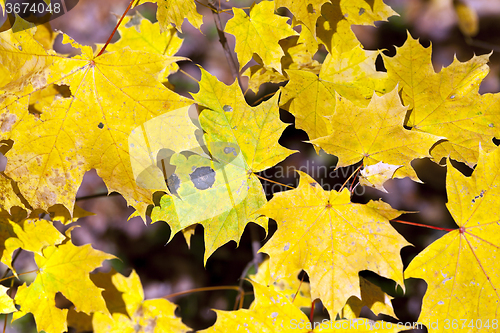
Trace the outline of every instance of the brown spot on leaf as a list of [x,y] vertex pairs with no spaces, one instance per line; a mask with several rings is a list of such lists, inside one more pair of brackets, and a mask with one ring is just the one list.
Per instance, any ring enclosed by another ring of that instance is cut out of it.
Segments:
[[34,89],[37,90],[39,89],[47,86],[47,81],[45,76],[41,74],[37,74],[33,76],[31,80],[31,83]]
[[5,113],[0,116],[0,120],[1,124],[0,128],[2,132],[7,132],[11,130],[12,126],[16,121],[17,119],[16,115],[8,113]]
[[56,203],[57,201],[57,197],[55,193],[51,191],[46,187],[44,187],[43,190],[39,190],[36,195],[38,201],[50,206]]
[[58,174],[58,172],[56,172],[56,176],[52,177],[49,178],[49,180],[53,185],[58,186],[64,186],[66,183],[66,179]]

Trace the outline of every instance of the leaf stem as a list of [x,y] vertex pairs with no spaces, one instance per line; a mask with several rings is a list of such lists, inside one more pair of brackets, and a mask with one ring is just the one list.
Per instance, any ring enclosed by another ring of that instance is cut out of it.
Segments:
[[267,178],[261,176],[256,174],[253,174],[256,176],[261,179],[277,184],[283,186],[293,189],[295,189],[295,187],[281,183]]
[[127,8],[118,22],[115,27],[105,44],[97,55],[96,57],[99,57],[105,50],[107,46],[108,45],[115,34],[117,30],[125,16],[132,7],[133,3],[136,2],[137,2],[138,4],[139,0],[131,0]]
[[389,221],[403,224],[411,225],[428,228],[438,230],[446,231],[448,232],[456,230],[457,229],[444,228],[440,227],[432,226],[427,225],[418,223],[405,221],[393,219]]
[[201,82],[195,78],[185,71],[179,68],[179,72],[180,72],[188,77],[197,83]]
[[310,314],[310,318],[309,318],[311,323],[313,323],[313,317],[315,306],[316,299],[312,301]]
[[[363,164],[361,165],[359,166],[361,167],[358,167],[356,172],[355,173],[354,180],[357,177]],[[351,183],[351,185],[349,189],[349,190],[352,194],[353,189],[353,185],[354,183],[355,182]],[[359,182],[358,182],[354,188],[358,186],[359,184]]]
[[298,285],[297,291],[294,295],[293,299],[292,300],[292,304],[295,300],[295,299],[300,291],[301,286],[303,282],[305,274],[302,274],[302,276],[300,280],[299,287]]
[[339,190],[338,192],[341,192],[347,183],[351,178],[352,177],[357,175],[357,173],[363,165],[363,162],[349,177],[343,184]]

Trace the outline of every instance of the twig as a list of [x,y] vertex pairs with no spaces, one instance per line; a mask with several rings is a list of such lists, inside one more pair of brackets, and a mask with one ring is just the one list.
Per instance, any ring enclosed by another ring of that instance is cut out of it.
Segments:
[[482,48],[488,50],[492,50],[498,52],[500,51],[500,47],[498,45],[492,44],[491,43],[478,40],[475,40],[467,36],[465,38],[466,43],[471,46]]
[[167,299],[171,298],[197,292],[213,291],[218,290],[234,290],[238,291],[238,294],[241,294],[242,292],[239,287],[235,286],[215,286],[211,287],[207,287],[197,288],[185,291],[174,293],[161,297]]
[[119,194],[118,192],[110,192],[112,193],[105,192],[101,192],[103,193],[99,193],[91,195],[79,197],[76,198],[75,201],[78,201],[90,199],[101,197],[107,197],[116,195],[120,195]]
[[242,84],[237,62],[235,60],[227,42],[222,26],[221,20],[218,12],[213,3],[209,0],[208,4],[211,8],[219,38],[219,40],[224,50],[224,53],[228,62],[233,78],[237,79],[239,85],[242,90]]

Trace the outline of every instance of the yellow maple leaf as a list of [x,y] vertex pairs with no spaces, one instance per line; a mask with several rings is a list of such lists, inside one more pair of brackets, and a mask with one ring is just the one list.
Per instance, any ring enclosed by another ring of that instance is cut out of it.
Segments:
[[16,234],[13,229],[11,222],[11,216],[8,212],[4,210],[0,210],[0,248],[1,262],[5,264],[9,267],[11,267],[11,260],[12,262],[11,256],[12,254],[6,248],[5,241],[10,238],[15,238]]
[[[54,100],[62,98],[66,98],[71,96],[68,86],[64,85],[51,84],[43,88],[44,89],[35,90],[31,93],[29,93],[29,104],[28,108],[32,114],[38,115],[42,113],[44,108],[50,106]],[[21,93],[24,94],[28,93],[28,90]]]
[[13,315],[14,321],[28,313],[32,313],[39,331],[43,330],[47,332],[61,333],[67,330],[66,319],[68,310],[55,307],[55,294],[60,292],[75,305],[77,311],[81,311],[88,314],[95,312],[109,313],[101,293],[101,289],[95,286],[89,277],[89,273],[99,266],[104,260],[116,258],[114,256],[94,249],[90,245],[86,245],[77,247],[70,242],[57,246],[49,246],[42,251],[43,255],[35,254],[35,261],[38,267],[37,276],[29,286],[23,285],[19,287],[15,298],[16,304],[20,305],[21,309]]
[[399,15],[389,6],[383,3],[383,0],[375,0],[371,1],[361,0],[340,0],[340,8],[345,18],[353,25],[368,25],[375,26],[375,21],[387,21],[388,18],[395,15]]
[[214,333],[218,332],[223,333],[227,332],[230,326],[231,332],[237,333],[241,332],[284,333],[339,332],[362,333],[369,332],[392,333],[396,333],[406,328],[401,325],[383,322],[376,322],[366,319],[344,320],[333,321],[325,320],[318,322],[311,323],[305,314],[287,298],[276,290],[274,286],[266,287],[256,282],[252,281],[255,295],[255,300],[249,309],[242,309],[235,311],[228,311],[214,310],[217,314],[217,320],[214,326],[199,332],[202,333]]
[[390,92],[380,97],[374,94],[369,104],[366,108],[357,107],[347,99],[338,97],[335,112],[330,118],[333,131],[331,135],[310,141],[329,153],[339,157],[338,167],[352,165],[362,160],[365,167],[381,162],[394,165],[400,164],[404,165],[395,172],[395,177],[403,177],[407,176],[418,181],[417,175],[409,163],[414,159],[430,156],[429,151],[433,144],[442,138],[426,133],[415,131],[406,130],[403,126],[407,108],[402,105],[396,88]]
[[[169,26],[160,34],[159,22],[153,23],[146,19],[138,12],[135,16],[126,18],[118,30],[121,36],[118,41],[107,46],[107,51],[118,51],[127,46],[134,50],[136,50],[159,54],[170,57],[179,51],[183,40],[177,36],[177,31],[174,27]],[[168,75],[177,71],[179,66],[175,63],[168,65],[165,69],[162,81],[166,81]],[[177,57],[179,61],[187,58]]]
[[182,26],[184,19],[187,19],[189,23],[190,23],[199,30],[203,22],[203,16],[198,13],[196,9],[196,1],[192,0],[141,0],[140,4],[148,2],[156,3],[158,7],[157,12],[157,19],[160,25],[160,31],[163,32],[170,28],[170,24],[175,24],[178,31],[182,32]]
[[175,316],[174,312],[177,306],[165,299],[158,299],[144,300],[144,296],[142,286],[139,277],[135,271],[132,271],[128,278],[118,273],[112,275],[111,280],[117,291],[120,293],[126,308],[126,314],[119,312],[112,312],[112,318],[102,313],[95,313],[92,320],[92,325],[95,333],[147,332],[161,333],[164,332],[186,332],[192,330],[182,323],[181,319]]
[[[27,85],[19,94],[6,96],[0,107],[1,118],[5,119],[9,130],[3,132],[4,137],[14,141],[13,148],[7,152],[8,161],[6,173],[19,183],[20,192],[34,208],[46,209],[55,204],[63,204],[69,211],[73,210],[75,195],[85,172],[95,167],[110,191],[119,191],[126,199],[129,205],[133,206],[144,216],[147,205],[152,203],[151,196],[152,192],[137,185],[132,171],[127,143],[130,132],[139,124],[174,109],[191,104],[189,100],[170,91],[155,79],[172,61],[166,56],[125,48],[95,57],[91,48],[71,41],[73,46],[81,49],[82,55],[69,58],[58,56],[51,57],[52,64],[43,77],[46,81],[39,89],[54,83],[70,86],[71,97],[57,99],[37,117],[28,113],[29,98],[34,89]],[[44,55],[24,53],[13,44],[9,47],[15,52],[0,51],[0,57],[13,56],[18,52],[25,58],[30,55],[29,63],[43,62]],[[30,45],[37,42],[32,39],[34,28],[26,31],[24,43]],[[70,39],[65,35],[63,40],[66,44]]]
[[475,9],[468,4],[462,0],[458,0],[453,2],[454,8],[457,15],[458,21],[458,25],[463,34],[469,37],[474,37],[478,33],[479,29],[479,20],[478,15]]
[[375,60],[378,54],[377,52],[363,50],[358,46],[344,53],[334,50],[327,56],[320,69],[319,76],[306,70],[285,70],[290,79],[289,83],[282,89],[280,105],[295,116],[297,128],[302,129],[306,132],[311,140],[331,134],[332,128],[329,121],[325,117],[334,113],[336,102],[336,93],[361,106],[366,106],[368,99],[372,96],[374,91],[384,92],[386,74],[375,70]]
[[15,307],[13,299],[9,297],[6,293],[7,292],[9,288],[6,287],[2,285],[0,285],[0,313],[4,314],[9,313],[11,313],[17,311],[16,307]]
[[75,204],[73,212],[69,212],[64,206],[60,205],[56,205],[49,208],[48,212],[52,221],[59,221],[63,224],[69,224],[77,221],[78,219],[83,217],[95,215],[94,213],[87,211]]
[[319,73],[320,63],[313,59],[317,52],[320,46],[311,31],[303,27],[302,28],[299,36],[293,36],[279,42],[285,52],[285,56],[282,60],[282,64],[284,68],[297,69],[308,69],[313,72]]
[[[293,152],[278,144],[278,140],[286,125],[279,120],[279,109],[277,103],[277,95],[255,107],[248,106],[236,81],[228,87],[202,69],[199,93],[192,95],[198,104],[205,107],[200,116],[200,123],[205,133],[204,140],[208,148],[216,158],[212,160],[204,159],[197,155],[186,158],[181,155],[173,156],[174,164],[183,172],[176,177],[181,180],[179,193],[180,198],[173,196],[163,196],[160,202],[160,207],[155,207],[151,215],[153,221],[164,220],[171,226],[171,238],[179,231],[196,223],[202,224],[205,229],[205,262],[216,249],[232,239],[238,244],[247,223],[253,221],[267,230],[267,219],[255,214],[256,210],[266,202],[261,183],[253,173],[262,171],[283,160]],[[206,188],[197,187],[192,181],[192,168],[210,170],[215,181]],[[231,161],[224,161],[231,156]],[[188,188],[183,188],[184,183]]]
[[315,37],[316,35],[316,24],[317,20],[321,15],[321,8],[323,4],[328,2],[328,0],[275,0],[275,10],[281,7],[285,7],[291,11],[297,21],[301,22]]
[[[165,181],[170,175],[165,168],[165,163],[170,156],[175,152],[183,152],[187,151],[200,154],[203,154],[203,150],[199,146],[196,133],[198,129],[193,123],[189,114],[189,110],[196,112],[193,104],[192,106],[180,108],[158,116],[144,123],[132,130],[128,139],[129,153],[131,157],[131,165],[137,184],[143,188],[153,190],[159,190],[169,192]],[[170,152],[169,156],[165,153],[166,149]]]
[[[305,70],[317,74],[319,73],[321,66],[319,62],[313,59],[314,56],[318,50],[319,46],[308,29],[303,28],[299,36],[293,36],[279,42],[285,54],[281,60],[282,70],[292,69]],[[260,85],[270,82],[273,83],[279,83],[288,80],[286,73],[282,74],[271,68],[266,68],[261,62],[257,65],[251,66],[241,75],[249,76],[248,88],[257,92]]]
[[10,211],[12,207],[16,206],[22,208],[26,208],[21,199],[20,193],[14,187],[14,182],[6,177],[3,173],[0,173],[0,207],[8,212]]
[[279,109],[277,103],[278,96],[276,94],[268,100],[255,107],[249,107],[236,81],[231,86],[227,86],[202,69],[202,78],[200,82],[200,91],[192,96],[197,103],[208,108],[201,113],[200,122],[203,129],[210,134],[204,138],[209,142],[232,142],[238,145],[251,172],[259,172],[267,169],[277,164],[293,153],[293,151],[281,146],[278,142],[280,135],[287,125],[281,122],[279,118]]
[[382,0],[367,1],[363,0],[342,0],[338,1],[326,2],[321,9],[321,17],[318,18],[317,37],[331,53],[335,48],[340,52],[346,52],[359,45],[359,42],[351,29],[351,25],[374,25],[375,21],[385,20],[392,15],[398,15],[390,7],[384,4]]
[[41,219],[27,219],[17,223],[10,220],[2,221],[4,223],[9,223],[15,236],[6,239],[4,244],[5,248],[2,258],[2,262],[5,264],[16,274],[14,267],[12,267],[12,258],[14,251],[20,248],[35,253],[39,255],[43,255],[42,251],[47,247],[60,244],[67,238],[55,228],[51,222]]
[[361,299],[355,296],[351,296],[342,310],[340,314],[340,318],[353,319],[360,317],[359,316],[364,305],[373,312],[377,316],[382,313],[397,318],[391,303],[391,297],[386,294],[381,288],[362,277],[360,277],[360,283]]
[[253,281],[266,286],[273,284],[277,291],[278,291],[297,307],[311,307],[312,301],[310,293],[310,286],[308,282],[299,281],[298,276],[301,270],[299,269],[293,274],[278,280],[272,281],[269,268],[269,258],[267,258],[259,265],[257,274],[249,275],[250,279]]
[[[119,290],[113,281],[113,277],[118,274],[115,269],[112,269],[108,272],[98,272],[89,276],[95,285],[103,289],[103,298],[105,299],[106,305],[111,314],[116,313],[121,313],[127,316],[127,305],[125,301],[124,293],[130,294],[126,298],[127,302],[131,305],[140,303],[143,299],[142,287],[139,281],[139,285],[134,287],[138,287],[137,289]],[[126,280],[132,283],[136,280],[136,277],[128,276],[130,277]],[[132,271],[132,275],[136,275],[135,271]],[[90,326],[91,324],[92,318],[90,318]],[[132,302],[131,300],[136,300]]]
[[[427,325],[431,332],[445,332],[452,328],[456,332],[498,332],[498,327],[492,327],[492,320],[500,318],[500,296],[498,288],[500,281],[497,256],[500,256],[500,229],[497,213],[499,209],[498,199],[500,192],[498,185],[500,154],[499,148],[488,154],[484,150],[480,150],[478,163],[471,177],[466,177],[448,163],[447,180],[446,178],[448,200],[447,207],[459,228],[449,232],[431,244],[413,259],[405,271],[405,277],[424,278],[428,285],[424,298],[419,321]],[[446,320],[450,323],[449,328],[445,326]],[[489,320],[489,327],[485,326],[487,320]],[[480,322],[483,327],[475,326]]]
[[246,76],[249,78],[248,83],[248,88],[256,93],[258,92],[261,85],[265,83],[280,83],[286,81],[287,77],[273,69],[268,69],[264,67],[264,65],[259,64],[257,65],[251,66],[241,74],[244,76]]
[[351,28],[351,25],[342,12],[339,1],[327,2],[322,6],[322,15],[318,19],[316,34],[318,41],[322,43],[326,47],[329,52],[333,52],[335,49],[341,52],[346,52],[361,45]]
[[18,17],[14,25],[14,29],[6,31],[0,33],[0,64],[1,62],[0,77],[0,93],[7,91],[14,92],[22,90],[24,87],[30,84],[36,89],[45,86],[49,75],[49,67],[53,64],[54,60],[55,51],[51,50],[47,51],[34,37],[36,28],[28,29],[34,25]]
[[59,35],[58,33],[54,32],[50,24],[50,22],[45,22],[47,23],[37,25],[37,30],[34,36],[34,39],[38,41],[46,50],[50,50],[53,49],[53,45],[57,36]]
[[225,32],[232,34],[236,37],[235,51],[238,57],[240,67],[240,71],[252,58],[253,54],[257,54],[262,60],[264,65],[277,71],[282,74],[280,59],[285,55],[283,51],[278,43],[280,40],[298,34],[286,23],[289,18],[277,16],[274,12],[274,3],[270,1],[263,1],[258,4],[253,5],[248,16],[242,9],[237,8],[233,8],[234,17],[229,20],[226,25]]
[[401,47],[397,49],[396,57],[390,58],[384,55],[384,63],[393,86],[398,84],[402,92],[403,103],[409,106],[410,114],[406,125],[420,131],[444,137],[449,140],[437,145],[431,152],[438,162],[442,157],[450,157],[456,160],[464,162],[471,166],[476,163],[479,143],[487,152],[496,148],[492,141],[492,137],[500,137],[500,110],[495,106],[498,102],[500,94],[487,94],[480,96],[478,92],[481,81],[488,73],[488,55],[475,56],[469,61],[462,63],[455,59],[451,65],[442,69],[439,73],[435,73],[431,61],[431,48],[425,48],[408,34],[407,42]]
[[399,284],[403,286],[402,265],[399,255],[400,249],[409,244],[390,225],[388,219],[397,217],[400,213],[383,202],[371,202],[366,205],[351,203],[349,192],[346,188],[341,192],[323,190],[320,185],[305,173],[299,171],[300,181],[297,189],[278,193],[263,207],[257,212],[277,221],[278,230],[260,251],[270,255],[270,269],[272,278],[277,279],[294,274],[297,269],[305,269],[310,279],[312,300],[319,297],[331,314],[338,313],[351,295],[361,298],[358,273],[362,270],[371,270],[382,276],[393,279]]

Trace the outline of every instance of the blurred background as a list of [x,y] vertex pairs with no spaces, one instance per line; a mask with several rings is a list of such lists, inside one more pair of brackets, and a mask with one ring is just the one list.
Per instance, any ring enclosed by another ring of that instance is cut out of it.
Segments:
[[[106,197],[107,188],[95,171],[88,171],[79,191],[77,205],[97,215],[81,218],[76,224],[81,226],[72,232],[73,242],[78,245],[90,243],[97,249],[116,255],[122,261],[114,260],[112,266],[127,276],[132,268],[137,271],[143,284],[146,298],[157,298],[198,288],[229,285],[238,286],[253,258],[252,242],[264,243],[276,229],[276,224],[271,220],[268,234],[251,222],[247,227],[238,246],[232,241],[218,249],[203,266],[203,228],[198,225],[189,249],[183,236],[178,234],[166,245],[170,232],[168,225],[162,222],[152,224],[139,218],[127,220],[133,209],[126,206],[125,200],[115,193]],[[460,20],[453,0],[385,0],[400,16],[391,17],[388,22],[377,22],[376,27],[354,26],[353,29],[366,50],[385,49],[384,53],[393,57],[396,46],[401,46],[406,40],[407,30],[425,46],[433,45],[432,60],[436,71],[452,63],[454,57],[466,62],[474,55],[494,53],[490,56],[490,72],[481,85],[480,93],[498,92],[500,88],[500,0],[463,0],[472,10],[472,21],[477,18],[477,28]],[[412,163],[423,183],[417,183],[408,179],[392,180],[385,184],[388,194],[372,189],[357,187],[352,201],[361,202],[381,198],[395,208],[419,213],[402,215],[399,219],[438,227],[457,228],[446,209],[445,168],[423,158]],[[263,172],[261,176],[295,187],[299,182],[294,172],[278,173],[279,168],[290,170],[304,168],[326,189],[338,189],[359,165],[342,169],[333,177],[327,177],[321,169],[334,170],[337,158],[323,153],[317,154],[310,144],[304,143],[308,138],[304,131],[295,129],[293,115],[281,109],[281,119],[289,125],[280,139],[281,145],[301,152],[291,156],[274,168]],[[80,0],[77,6],[66,14],[50,22],[53,29],[61,30],[82,44],[89,45],[106,42],[117,21],[129,4],[129,0]],[[192,62],[184,61],[179,64],[181,69],[196,79],[201,78],[196,63],[229,85],[233,80],[209,8],[198,4],[198,11],[205,16],[201,33],[185,21],[181,37],[185,40],[177,55],[189,58]],[[207,328],[215,322],[215,313],[209,309],[233,310],[236,299],[236,291],[219,290],[189,293],[169,299],[179,305],[177,313],[187,325],[197,330]],[[406,295],[392,283],[369,272],[359,274],[379,284],[392,296],[395,312],[401,321],[417,321],[426,285],[422,280],[408,280]],[[445,233],[437,230],[394,223],[394,227],[414,246],[403,249],[401,253],[405,268],[414,256]],[[168,77],[176,92],[187,96],[189,92],[197,92],[198,84],[187,75],[179,72]],[[250,92],[246,94],[247,101],[251,106],[262,97],[277,90],[279,85],[265,84],[257,94]],[[35,332],[31,316],[26,316],[9,328],[8,332]],[[130,12],[140,11],[142,15],[155,21],[156,4],[144,4]],[[27,270],[34,269],[33,257],[25,253],[16,264]],[[268,198],[285,187],[262,180]],[[252,2],[247,0],[232,0],[221,4],[222,8],[250,6]],[[61,43],[58,38],[55,48],[60,53],[70,53],[75,51]],[[471,169],[461,163],[454,163],[465,175],[470,175]],[[318,305],[316,315],[319,320],[328,316]],[[232,15],[223,12],[220,16],[224,24]],[[227,35],[230,46],[234,48],[234,37]],[[361,313],[373,319],[377,318],[367,310]],[[380,58],[377,64],[379,70],[384,70]],[[63,231],[68,227],[58,223],[58,228]],[[246,306],[253,300],[249,297],[244,300]],[[249,284],[244,282],[245,289],[251,290]]]

